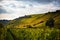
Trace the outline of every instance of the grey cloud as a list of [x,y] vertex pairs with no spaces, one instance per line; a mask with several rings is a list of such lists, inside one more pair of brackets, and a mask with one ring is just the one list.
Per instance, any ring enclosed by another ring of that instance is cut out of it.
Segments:
[[[53,3],[54,5],[56,5],[60,6],[60,0],[16,0],[14,1],[19,1],[30,2],[35,2],[43,4]],[[2,1],[4,0],[0,0]],[[52,2],[56,2],[54,3]]]
[[44,3],[49,3],[54,1],[60,3],[60,0],[15,0],[18,1],[28,1],[33,2]]
[[18,1],[28,1],[33,2],[44,3],[48,3],[56,0],[15,0]]
[[0,2],[2,1],[4,0],[0,0]]
[[5,9],[1,8],[0,9],[0,14],[3,13],[7,13],[7,11]]
[[[17,1],[22,1],[27,2],[25,1],[34,2],[45,4],[50,3],[54,1],[59,3],[60,5],[60,0],[14,0]],[[0,1],[4,1],[2,0],[0,0]]]
[[18,8],[27,8],[25,6],[21,6]]

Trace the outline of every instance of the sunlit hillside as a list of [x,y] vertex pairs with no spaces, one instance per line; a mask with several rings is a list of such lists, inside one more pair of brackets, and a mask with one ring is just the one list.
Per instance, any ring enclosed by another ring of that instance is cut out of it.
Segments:
[[[45,23],[46,23],[46,21],[51,17],[52,18],[55,20],[55,26],[58,26],[58,24],[60,24],[59,20],[60,21],[60,11],[59,10],[55,12],[49,12],[44,14],[34,14],[34,15],[27,15],[23,17],[21,17],[14,20],[10,21],[9,24],[7,25],[7,28],[11,27],[10,28],[27,28],[28,26],[32,26],[32,27],[45,27]],[[59,26],[60,26],[60,25]]]
[[[20,17],[10,21],[11,22],[7,23],[8,24],[4,26],[3,24],[0,24],[0,40],[60,40],[60,11],[59,10],[55,12],[50,12],[43,14],[38,14],[30,15],[26,15],[22,17]],[[49,20],[49,18],[53,18],[54,20],[54,26],[53,27],[47,26],[46,25],[47,20]]]

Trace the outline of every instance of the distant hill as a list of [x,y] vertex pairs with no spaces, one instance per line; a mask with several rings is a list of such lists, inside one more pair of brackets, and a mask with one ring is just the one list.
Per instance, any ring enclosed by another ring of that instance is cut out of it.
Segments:
[[59,28],[60,24],[59,26],[60,22],[60,10],[55,11],[57,12],[50,12],[43,14],[38,14],[30,15],[26,15],[22,17],[17,18],[13,20],[8,23],[7,27],[14,28],[28,28],[29,26],[34,27],[45,27],[45,24],[47,20],[51,17],[55,20],[55,26],[58,26]]
[[10,21],[8,20],[0,20],[0,24],[1,22],[4,26],[5,25]]

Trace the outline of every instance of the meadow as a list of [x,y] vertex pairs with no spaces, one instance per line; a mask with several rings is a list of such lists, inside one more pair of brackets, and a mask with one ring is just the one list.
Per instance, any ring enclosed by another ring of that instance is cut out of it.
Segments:
[[10,40],[60,40],[60,29],[52,28],[47,28],[49,27],[42,29],[44,28],[23,28],[19,29],[19,28],[14,29],[16,28],[10,29],[8,29],[6,35],[7,38],[5,39]]

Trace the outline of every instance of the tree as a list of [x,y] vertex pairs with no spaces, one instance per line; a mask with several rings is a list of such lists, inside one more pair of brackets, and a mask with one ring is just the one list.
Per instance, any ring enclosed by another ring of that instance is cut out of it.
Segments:
[[53,27],[54,27],[54,19],[50,17],[47,21],[46,24],[46,26]]

